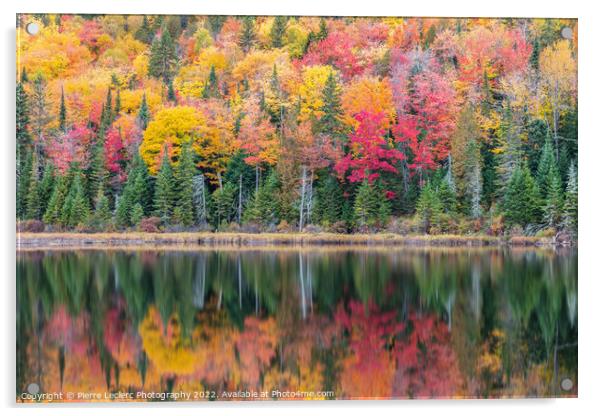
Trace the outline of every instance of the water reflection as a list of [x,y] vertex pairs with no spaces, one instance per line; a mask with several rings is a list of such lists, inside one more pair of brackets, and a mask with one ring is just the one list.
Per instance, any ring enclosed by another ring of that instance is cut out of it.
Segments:
[[[506,397],[576,395],[577,386],[577,251],[518,250],[416,249],[358,250],[318,248],[309,250],[97,251],[30,251],[17,254],[17,397],[34,381],[43,391],[128,392],[213,391],[218,400],[225,391],[333,391],[336,398]],[[575,385],[569,393],[559,389],[560,379],[570,377]]]

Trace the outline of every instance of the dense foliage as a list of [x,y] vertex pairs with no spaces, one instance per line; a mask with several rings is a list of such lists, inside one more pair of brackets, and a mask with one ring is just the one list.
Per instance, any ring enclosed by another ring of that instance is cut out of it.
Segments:
[[[48,229],[91,231],[140,228],[141,223],[157,223],[160,229],[279,230],[379,231],[440,233],[509,232],[530,234],[561,230],[577,233],[577,22],[572,20],[544,19],[458,19],[380,18],[121,16],[33,15],[20,17],[21,21],[39,20],[42,30],[33,37],[20,30],[17,97],[17,219],[43,221]],[[560,36],[563,28],[572,28],[572,39]]]

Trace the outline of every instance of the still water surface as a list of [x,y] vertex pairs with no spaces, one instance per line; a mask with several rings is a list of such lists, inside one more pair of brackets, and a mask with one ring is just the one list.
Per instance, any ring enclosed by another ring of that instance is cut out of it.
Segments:
[[196,400],[316,398],[406,398],[574,396],[577,392],[577,250],[396,248],[370,249],[320,247],[300,250],[293,249],[121,250],[29,251],[17,252],[17,400],[35,383],[41,393],[63,393],[62,400]]

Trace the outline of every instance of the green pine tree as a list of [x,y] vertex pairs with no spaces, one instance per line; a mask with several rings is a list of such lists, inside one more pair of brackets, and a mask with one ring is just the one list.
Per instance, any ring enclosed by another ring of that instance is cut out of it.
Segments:
[[220,98],[221,96],[217,77],[214,65],[211,65],[210,71],[206,85],[204,91],[204,98]]
[[271,46],[275,48],[280,48],[285,44],[283,43],[285,32],[286,34],[287,22],[288,18],[285,16],[276,16],[270,31]]
[[119,114],[121,110],[121,106],[120,89],[117,89],[117,92],[115,100],[115,105],[114,112],[116,118]]
[[69,175],[60,175],[55,179],[52,193],[49,200],[46,210],[43,217],[43,221],[47,224],[60,225],[61,211],[65,201],[66,196],[69,191],[70,179]]
[[175,103],[177,99],[176,94],[173,83],[173,82],[171,79],[167,81],[167,99]]
[[561,223],[564,205],[562,183],[557,167],[553,164],[549,169],[545,184],[546,182],[546,194],[544,195],[544,202],[543,209],[544,219],[548,226],[555,227]]
[[438,196],[441,203],[442,210],[447,213],[452,214],[456,212],[457,204],[457,197],[455,192],[451,185],[450,181],[445,176],[440,182],[438,187],[436,191]]
[[139,203],[135,203],[132,209],[131,216],[131,223],[134,225],[138,225],[144,216],[144,211],[141,204]]
[[317,200],[315,213],[318,221],[326,226],[331,225],[342,219],[343,206],[345,202],[343,194],[343,190],[339,182],[335,177],[328,175],[322,180],[320,182],[317,188]]
[[74,167],[71,171],[72,180],[63,205],[60,211],[60,224],[68,228],[73,228],[81,224],[84,224],[88,219],[90,212],[88,201],[84,191],[83,180],[83,175],[79,169]]
[[346,135],[346,128],[343,119],[343,113],[341,95],[341,88],[334,73],[331,72],[326,81],[322,95],[322,100],[323,104],[321,108],[323,114],[318,123],[318,127],[319,131],[331,137],[343,145]]
[[137,119],[139,125],[142,130],[146,130],[147,127],[150,120],[150,111],[148,107],[146,96],[144,92],[142,99],[140,107],[138,114]]
[[518,225],[525,227],[530,224],[534,224],[538,222],[540,217],[540,198],[537,183],[526,166],[520,166],[514,170],[505,191],[502,206],[505,218],[505,222],[510,225]]
[[570,163],[568,171],[568,180],[566,188],[566,194],[564,206],[563,219],[564,226],[569,230],[576,233],[578,229],[578,175],[574,163]]
[[29,112],[28,97],[22,83],[18,83],[16,89],[16,153],[16,214],[18,218],[23,218],[25,214],[26,204],[26,198],[32,166],[31,137],[29,133]]
[[148,18],[145,14],[143,17],[143,21],[141,27],[136,31],[135,36],[136,39],[146,44],[150,44],[152,42],[153,34],[153,33],[148,21]]
[[424,232],[429,233],[433,227],[439,226],[440,221],[443,210],[443,206],[436,191],[429,181],[422,189],[416,205],[416,214],[421,223],[422,228]]
[[24,153],[18,155],[17,166],[16,200],[16,213],[18,219],[26,218],[28,192],[30,185],[32,170],[32,165],[33,161],[32,152],[25,149]]
[[174,194],[175,184],[174,175],[167,149],[165,148],[160,169],[157,175],[154,202],[155,214],[166,224],[170,222],[173,211],[175,195]]
[[219,187],[211,194],[211,218],[214,225],[218,228],[228,224],[234,217],[235,211],[237,189],[236,185],[227,182],[223,187]]
[[59,117],[59,127],[60,131],[65,132],[66,132],[67,126],[67,113],[64,94],[64,90],[62,86],[61,89],[61,96],[60,100]]
[[46,166],[44,168],[44,172],[42,178],[40,182],[38,194],[39,194],[39,208],[40,216],[44,214],[47,208],[47,206],[53,190],[55,179],[55,172],[53,167],[50,163],[46,162]]
[[242,20],[243,25],[240,34],[238,43],[242,50],[247,54],[254,44],[256,39],[255,28],[255,20],[253,16],[245,16]]
[[358,189],[355,197],[353,209],[354,213],[354,222],[357,229],[361,231],[367,231],[368,227],[374,226],[377,218],[378,218],[380,205],[372,186],[367,180],[364,180]]
[[97,228],[101,230],[105,228],[111,220],[112,215],[110,209],[109,200],[104,191],[103,187],[99,187],[94,203],[95,208],[94,213],[94,220]]
[[106,168],[105,161],[105,151],[104,147],[105,139],[105,132],[102,130],[98,132],[95,142],[92,147],[91,152],[91,160],[86,173],[88,180],[88,187],[90,198],[95,197],[97,194],[99,189],[103,188],[106,192],[107,188],[107,181],[109,174]]
[[39,194],[40,188],[37,157],[34,156],[33,160],[32,165],[31,173],[26,198],[26,218],[28,219],[35,220],[40,219],[41,215],[40,206],[40,201]]
[[276,172],[272,171],[267,177],[250,199],[247,204],[243,216],[243,222],[248,223],[256,223],[265,226],[275,224],[278,217],[278,202],[275,196],[278,186],[278,178]]
[[315,39],[319,41],[325,39],[328,35],[328,29],[326,21],[326,19],[322,18],[321,17],[320,22],[319,31]]
[[154,39],[151,46],[148,72],[150,76],[161,79],[166,85],[171,80],[177,64],[177,58],[176,49],[170,33],[164,25],[161,31],[161,36]]
[[182,147],[180,158],[176,173],[177,193],[177,206],[179,209],[179,223],[189,228],[193,224],[195,219],[194,202],[194,185],[193,181],[197,171],[194,159],[194,154],[190,143],[185,143]]
[[556,160],[554,155],[554,151],[552,141],[552,139],[548,131],[545,140],[544,145],[541,151],[537,171],[536,179],[542,196],[546,196],[548,192],[547,188],[550,169],[555,166],[557,166]]

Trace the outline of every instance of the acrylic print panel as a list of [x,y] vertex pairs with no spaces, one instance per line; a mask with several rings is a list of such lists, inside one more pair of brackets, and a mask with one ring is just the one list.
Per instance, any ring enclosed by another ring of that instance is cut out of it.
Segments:
[[17,402],[79,402],[577,397],[577,20],[568,19],[82,15],[24,14],[17,17],[17,319]]

